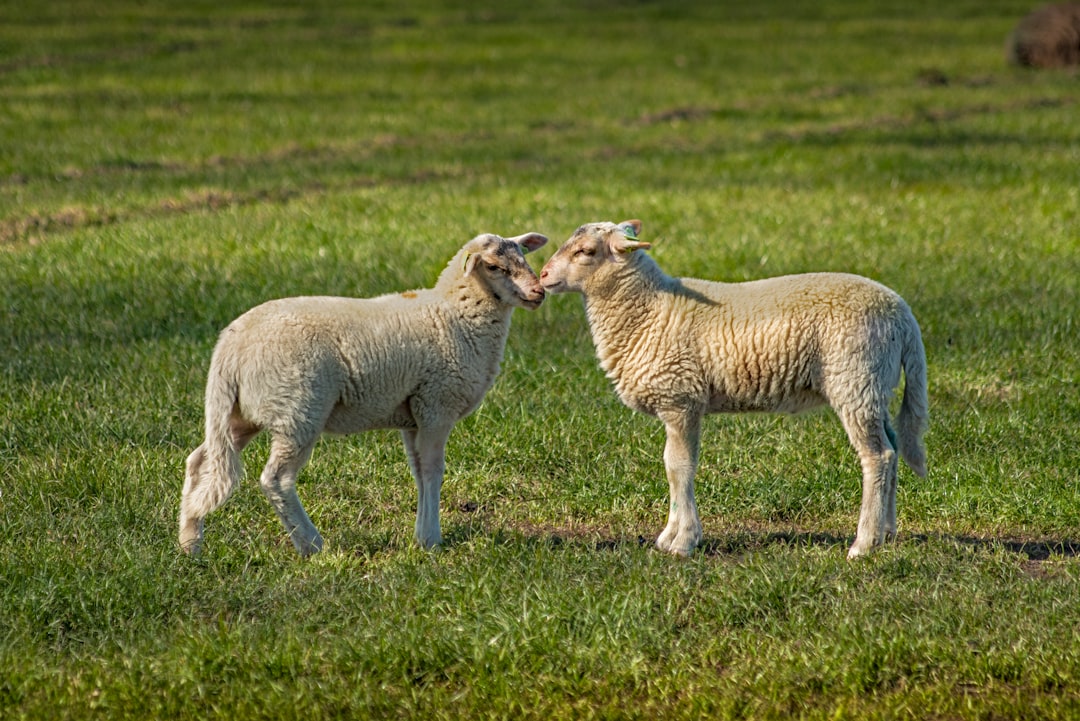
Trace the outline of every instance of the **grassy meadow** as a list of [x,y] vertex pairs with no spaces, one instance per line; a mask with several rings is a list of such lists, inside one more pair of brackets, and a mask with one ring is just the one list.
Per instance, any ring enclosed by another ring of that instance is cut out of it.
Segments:
[[[201,2],[63,0],[0,4],[0,718],[1013,719],[1080,717],[1080,324],[1080,78],[1075,71],[1031,72],[1004,65],[1004,37],[1032,4],[1007,0],[728,3],[595,0],[584,2]],[[835,415],[709,417],[697,487],[706,540],[692,559],[674,559],[649,548],[667,518],[660,423],[621,407],[597,366],[578,297],[551,296],[537,312],[516,311],[502,373],[481,408],[452,433],[442,505],[444,548],[424,553],[411,543],[416,494],[396,432],[322,439],[300,479],[300,494],[328,547],[309,561],[298,559],[255,480],[268,451],[263,438],[245,453],[247,477],[229,503],[208,518],[203,556],[181,557],[175,540],[184,458],[202,439],[202,387],[217,331],[266,298],[303,294],[369,295],[430,285],[452,254],[474,234],[544,232],[552,241],[531,259],[536,269],[581,222],[641,218],[654,256],[670,273],[735,281],[817,269],[862,273],[893,287],[911,303],[926,340],[932,414],[927,479],[900,470],[899,541],[856,563],[846,562],[861,494],[858,464]]]

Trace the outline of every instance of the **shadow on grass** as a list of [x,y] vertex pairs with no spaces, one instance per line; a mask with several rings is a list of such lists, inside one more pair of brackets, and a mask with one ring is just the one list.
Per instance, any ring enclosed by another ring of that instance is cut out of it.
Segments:
[[[655,536],[613,536],[608,528],[569,528],[521,526],[495,530],[474,525],[466,527],[459,526],[448,534],[443,545],[457,545],[483,535],[490,535],[495,544],[524,544],[529,547],[568,548],[592,548],[597,551],[616,551],[629,548],[653,548]],[[853,541],[853,537],[825,532],[794,530],[773,531],[763,530],[736,530],[723,535],[705,538],[698,547],[696,553],[711,557],[736,556],[769,547],[833,547],[845,552]],[[941,544],[958,546],[981,552],[1000,550],[1026,557],[1028,561],[1041,562],[1055,557],[1074,558],[1080,556],[1080,539],[1025,539],[982,537],[946,534],[902,533],[896,545],[916,545]]]
[[[1024,556],[1031,561],[1044,561],[1056,556],[1071,558],[1080,556],[1080,541],[1068,539],[1015,539],[942,534],[902,534],[896,543],[902,545],[951,544],[982,552],[997,549]],[[744,552],[754,548],[778,545],[802,547],[818,546],[847,548],[855,539],[851,536],[840,536],[828,533],[796,531],[736,533],[733,537],[705,539],[698,549],[709,555],[729,555]]]
[[1044,561],[1056,556],[1071,558],[1080,556],[1080,541],[1068,539],[1010,539],[988,538],[942,534],[913,534],[909,536],[901,536],[900,543],[924,544],[944,542],[972,548],[978,551],[992,550],[998,548],[1008,552],[1026,556],[1030,561]]

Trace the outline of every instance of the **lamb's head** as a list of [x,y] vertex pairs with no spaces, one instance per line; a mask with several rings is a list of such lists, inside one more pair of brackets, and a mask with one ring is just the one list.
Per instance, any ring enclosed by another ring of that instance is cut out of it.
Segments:
[[536,275],[525,259],[525,254],[537,249],[547,243],[547,237],[537,233],[529,233],[508,239],[492,234],[482,234],[465,245],[461,253],[464,276],[473,278],[480,283],[499,301],[507,305],[535,309],[541,304],[545,296],[545,292]]
[[540,280],[546,290],[553,293],[574,292],[583,292],[590,279],[595,275],[614,265],[625,263],[629,254],[636,250],[651,248],[650,244],[637,241],[641,228],[641,220],[628,220],[621,223],[603,222],[592,223],[581,226],[558,250],[548,261],[542,269]]

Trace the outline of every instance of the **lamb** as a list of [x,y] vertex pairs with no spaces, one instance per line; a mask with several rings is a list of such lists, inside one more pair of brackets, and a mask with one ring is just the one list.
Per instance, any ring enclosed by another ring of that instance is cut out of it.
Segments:
[[244,313],[224,329],[212,354],[205,399],[206,440],[188,456],[179,517],[180,548],[194,555],[201,549],[204,517],[227,500],[242,473],[241,450],[263,429],[271,435],[270,455],[259,480],[263,491],[273,505],[297,551],[304,557],[322,550],[323,540],[300,503],[295,487],[297,476],[321,433],[345,434],[380,428],[400,429],[418,494],[415,536],[421,547],[440,545],[439,500],[444,471],[446,444],[453,425],[476,409],[498,373],[514,307],[537,309],[546,294],[523,256],[548,242],[544,235],[529,233],[509,239],[486,233],[466,243],[443,270],[434,288],[368,298],[295,297],[269,301]]
[[[705,414],[767,411],[795,413],[828,404],[836,411],[861,461],[863,476],[862,501],[856,537],[847,557],[861,556],[896,534],[897,450],[915,474],[926,475],[926,457],[921,438],[928,425],[926,358],[919,327],[907,303],[893,291],[864,277],[839,273],[811,273],[733,284],[667,276],[645,251],[651,244],[637,240],[642,223],[633,219],[619,224],[605,222],[582,225],[545,264],[539,277],[547,293],[581,292],[599,362],[625,406],[659,418],[666,426],[664,461],[670,492],[669,521],[655,543],[660,550],[688,556],[703,536],[692,488],[699,455],[702,418]],[[894,433],[887,408],[903,367],[905,378],[903,398]]]

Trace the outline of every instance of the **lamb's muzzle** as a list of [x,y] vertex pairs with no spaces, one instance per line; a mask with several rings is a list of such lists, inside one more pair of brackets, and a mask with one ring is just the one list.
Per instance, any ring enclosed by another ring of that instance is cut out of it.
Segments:
[[524,289],[519,292],[518,296],[521,300],[523,307],[532,310],[538,308],[542,303],[545,297],[545,289],[538,283],[536,287]]

